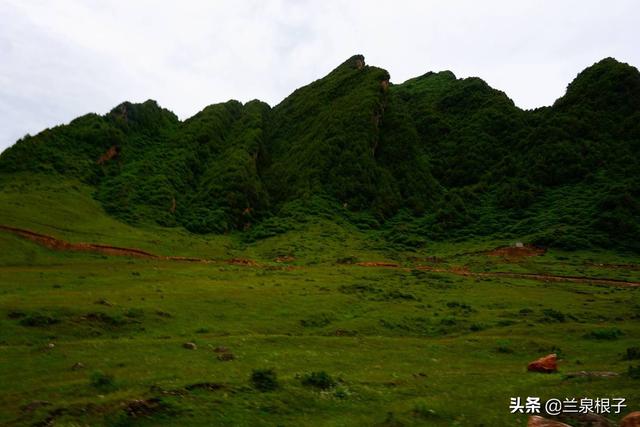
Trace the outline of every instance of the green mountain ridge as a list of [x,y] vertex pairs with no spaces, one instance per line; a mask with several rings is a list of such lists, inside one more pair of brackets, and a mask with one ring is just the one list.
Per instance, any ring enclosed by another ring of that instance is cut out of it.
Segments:
[[391,244],[408,250],[430,240],[461,240],[484,236],[511,237],[562,248],[609,247],[640,252],[640,73],[633,67],[608,57],[581,72],[554,105],[527,111],[518,108],[508,96],[475,77],[459,79],[449,71],[427,74],[393,85],[388,71],[365,64],[364,56],[354,55],[324,77],[298,89],[273,108],[257,99],[244,104],[234,101],[211,105],[184,122],[152,100],[140,104],[122,103],[104,116],[89,114],[22,140],[0,154],[0,174],[24,177],[24,171],[78,179],[95,187],[94,196],[112,216],[131,224],[152,223],[170,227],[182,226],[195,233],[243,232],[247,241],[272,236],[319,216],[340,217],[363,229],[378,230]]

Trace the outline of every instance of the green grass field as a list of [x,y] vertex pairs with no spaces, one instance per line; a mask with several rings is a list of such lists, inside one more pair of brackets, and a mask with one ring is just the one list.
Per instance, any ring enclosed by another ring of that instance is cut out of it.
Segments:
[[[428,257],[438,257],[434,265],[449,269],[463,267],[476,272],[508,271],[571,275],[640,281],[639,259],[626,253],[549,251],[542,256],[513,259],[488,256],[481,252],[512,242],[486,241],[429,244],[415,253],[386,250],[373,232],[363,232],[329,221],[305,225],[281,235],[249,244],[236,235],[194,236],[185,231],[148,226],[132,227],[108,217],[91,197],[90,188],[71,181],[51,182],[34,175],[27,185],[0,179],[0,224],[29,229],[74,242],[91,242],[139,248],[158,254],[207,258],[211,263],[167,261],[52,250],[0,230],[0,425],[140,425],[441,426],[526,426],[527,415],[510,415],[509,397],[625,397],[629,406],[616,419],[640,407],[640,380],[628,374],[629,366],[640,366],[640,360],[625,360],[626,350],[640,345],[640,288],[619,286],[492,277],[470,277],[414,269]],[[527,363],[554,351],[560,357],[559,374],[527,373]],[[253,370],[273,369],[279,387],[263,392],[251,380]],[[348,257],[361,261],[394,261],[404,268],[364,267],[336,262]],[[601,378],[568,378],[566,374],[580,371],[613,371],[621,375]],[[229,265],[223,261],[235,257],[257,260],[258,266]],[[333,381],[315,383],[307,380],[312,372],[326,372]],[[290,267],[273,261],[277,256],[291,256]],[[187,341],[197,344],[197,350],[182,347]],[[233,354],[233,360],[221,360],[223,354]],[[226,347],[228,352],[215,352],[216,347]]]

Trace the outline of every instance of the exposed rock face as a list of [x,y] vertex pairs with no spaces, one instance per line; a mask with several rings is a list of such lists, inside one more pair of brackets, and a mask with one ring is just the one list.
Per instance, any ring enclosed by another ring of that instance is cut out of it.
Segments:
[[117,157],[120,152],[120,148],[116,145],[112,145],[97,161],[98,164],[103,164],[112,159]]
[[533,372],[550,373],[557,372],[557,354],[550,354],[540,358],[528,364],[527,369],[528,371]]
[[620,427],[640,427],[640,411],[636,411],[631,413],[626,416],[621,420]]
[[573,427],[564,423],[538,416],[529,416],[527,427]]

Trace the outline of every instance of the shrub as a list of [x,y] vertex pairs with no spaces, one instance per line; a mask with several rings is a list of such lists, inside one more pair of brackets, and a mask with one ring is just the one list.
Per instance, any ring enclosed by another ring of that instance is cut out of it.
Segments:
[[143,317],[144,313],[142,309],[138,308],[131,308],[126,311],[124,315],[129,318],[133,318],[135,319]]
[[307,319],[300,320],[301,326],[306,327],[321,327],[329,325],[332,321],[332,318],[328,314],[324,313],[313,315]]
[[500,353],[509,354],[514,353],[514,351],[511,347],[511,343],[510,340],[500,340],[496,343],[498,344],[496,351]]
[[565,322],[566,318],[565,314],[559,311],[552,309],[545,309],[542,311],[544,315],[543,321],[552,322]]
[[278,389],[279,385],[275,371],[272,369],[257,369],[252,372],[250,380],[253,386],[260,391],[264,392]]
[[33,315],[30,315],[20,320],[19,324],[23,326],[32,327],[38,327],[49,326],[58,323],[59,321],[58,319],[48,316],[37,314]]
[[440,323],[445,326],[455,326],[457,323],[457,321],[455,317],[446,317],[448,318],[443,318]]
[[333,395],[337,398],[340,399],[344,399],[348,398],[351,394],[349,390],[345,387],[338,386],[340,387],[337,387]]
[[640,359],[640,347],[629,347],[631,348],[627,348],[626,353],[625,359],[628,360],[635,360]]
[[630,365],[628,369],[628,375],[633,379],[640,379],[640,366],[635,366],[635,367]]
[[583,336],[588,339],[603,340],[615,340],[619,338],[619,337],[623,335],[622,331],[616,328],[610,328],[606,329],[597,329],[590,332]]
[[426,419],[433,418],[438,418],[438,414],[434,410],[430,408],[423,402],[418,402],[414,407],[412,411],[412,416]]
[[114,376],[110,374],[103,373],[102,371],[96,371],[91,374],[90,381],[91,386],[97,389],[104,391],[110,390],[115,388],[115,383]]
[[485,327],[483,324],[479,323],[473,323],[470,327],[469,329],[473,332],[476,332],[481,331],[485,329]]
[[302,384],[306,386],[311,387],[317,388],[322,390],[326,390],[333,387],[337,384],[330,375],[324,371],[320,371],[318,372],[311,372],[310,374],[306,374],[302,379]]

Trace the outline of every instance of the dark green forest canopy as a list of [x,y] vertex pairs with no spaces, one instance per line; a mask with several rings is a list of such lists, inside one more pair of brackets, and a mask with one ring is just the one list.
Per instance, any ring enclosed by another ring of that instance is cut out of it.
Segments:
[[180,226],[197,233],[242,231],[248,240],[274,235],[320,216],[346,221],[359,228],[377,230],[392,245],[410,249],[430,240],[469,239],[479,236],[523,237],[534,243],[566,248],[611,247],[640,252],[640,73],[633,67],[608,57],[581,72],[554,105],[524,112],[505,95],[478,78],[459,79],[450,71],[426,74],[399,84],[392,84],[386,70],[366,65],[363,56],[356,54],[325,77],[299,89],[273,108],[257,100],[245,104],[235,101],[211,105],[184,122],[152,100],[139,104],[123,103],[104,116],[89,113],[67,124],[22,139],[0,155],[0,173],[34,172],[79,179],[95,187],[95,196],[110,214],[128,223]]

